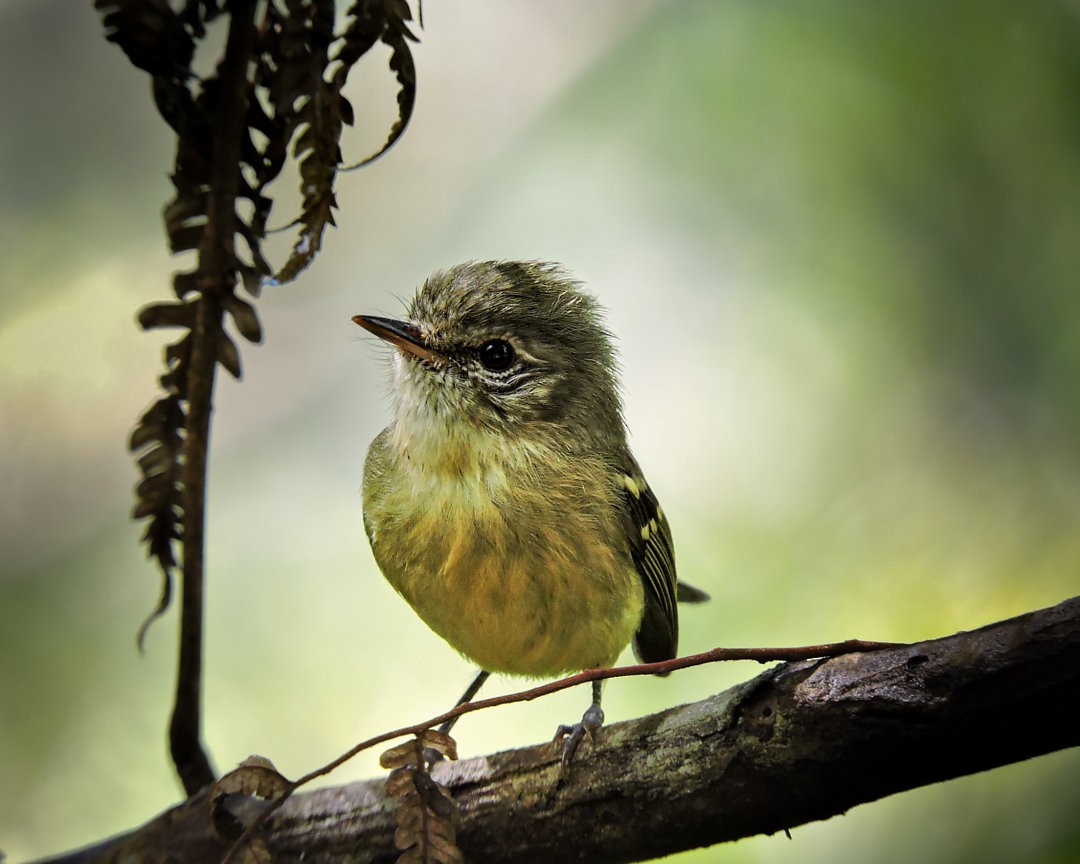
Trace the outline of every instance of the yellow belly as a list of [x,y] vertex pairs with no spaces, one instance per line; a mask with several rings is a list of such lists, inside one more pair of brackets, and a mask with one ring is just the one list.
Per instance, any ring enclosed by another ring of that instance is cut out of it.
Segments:
[[375,557],[385,577],[434,631],[484,670],[539,677],[613,664],[636,632],[643,612],[643,592],[616,509],[591,500],[589,507],[570,504],[551,483],[518,486],[507,492],[505,483],[491,484],[491,476],[425,477],[422,490],[406,476],[409,469],[380,462],[373,448],[365,478],[365,522]]
[[383,555],[378,543],[376,555],[388,580],[434,631],[484,670],[532,676],[550,676],[592,667],[612,665],[634,634],[641,617],[643,594],[639,579],[609,553],[569,559],[567,555],[534,548],[511,556],[487,538],[477,540],[470,529],[444,527],[434,542],[413,532],[412,544],[429,542],[421,556],[430,566]]

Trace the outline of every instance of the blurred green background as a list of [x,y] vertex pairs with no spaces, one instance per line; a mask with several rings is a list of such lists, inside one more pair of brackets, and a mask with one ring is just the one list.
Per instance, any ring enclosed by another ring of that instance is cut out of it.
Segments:
[[[1080,9],[1067,0],[915,2],[449,0],[426,4],[416,118],[399,146],[372,167],[341,179],[339,226],[300,283],[267,291],[259,303],[267,344],[244,350],[245,381],[220,384],[209,483],[206,740],[219,769],[259,752],[297,776],[371,734],[440,712],[456,698],[473,671],[422,625],[378,576],[361,529],[359,488],[364,450],[388,417],[384,351],[349,323],[354,313],[394,314],[430,270],[474,257],[559,259],[600,295],[620,340],[631,441],[674,526],[681,575],[712,592],[713,603],[684,611],[682,650],[862,638],[915,641],[1056,603],[1080,591]],[[174,613],[151,629],[145,658],[135,653],[134,632],[159,591],[127,516],[135,474],[124,448],[130,426],[154,396],[163,335],[137,332],[134,310],[170,293],[159,211],[169,195],[170,139],[153,109],[148,83],[104,37],[89,2],[0,0],[0,250],[4,265],[0,326],[0,846],[13,861],[60,851],[137,825],[180,798],[164,748],[176,642]],[[682,856],[684,862],[1080,861],[1080,758],[1075,750],[877,802],[828,822]],[[471,716],[456,729],[463,756],[536,742],[581,712],[588,695],[577,692]],[[604,704],[612,721],[703,697],[759,671],[743,663],[609,685]],[[348,145],[352,162],[381,142],[395,106],[384,57],[370,57],[351,92],[361,128]],[[373,756],[340,769],[330,783],[377,774]]]

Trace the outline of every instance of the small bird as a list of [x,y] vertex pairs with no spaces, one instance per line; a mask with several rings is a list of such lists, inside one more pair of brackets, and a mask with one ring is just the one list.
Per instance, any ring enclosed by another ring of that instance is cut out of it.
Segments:
[[[491,672],[543,678],[612,665],[630,641],[642,663],[675,658],[678,641],[677,603],[707,600],[707,594],[677,581],[669,525],[627,444],[610,335],[603,326],[597,301],[555,263],[486,261],[465,263],[429,276],[410,303],[405,321],[358,314],[352,321],[396,347],[393,361],[394,420],[373,440],[366,458],[363,485],[364,524],[375,558],[384,576],[433,630],[481,670],[458,704],[471,700]],[[600,682],[593,682],[593,701],[580,723],[561,727],[555,738],[567,736],[562,757],[565,769],[583,735],[603,725]]]

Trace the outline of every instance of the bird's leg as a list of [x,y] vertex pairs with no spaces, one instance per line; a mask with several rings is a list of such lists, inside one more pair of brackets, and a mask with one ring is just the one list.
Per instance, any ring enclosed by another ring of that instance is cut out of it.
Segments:
[[604,713],[601,706],[601,693],[602,681],[597,680],[592,682],[592,703],[584,713],[580,722],[572,725],[560,725],[553,740],[556,742],[565,737],[566,739],[563,745],[561,775],[566,776],[578,746],[587,732],[592,740],[595,732],[600,729],[604,721]]
[[[490,675],[488,671],[481,669],[455,704],[455,708],[471,702]],[[433,764],[443,758],[442,754],[431,748],[425,748],[425,757],[429,764]],[[437,731],[448,735],[459,717],[453,717],[439,726]]]
[[[455,708],[471,702],[486,681],[490,674],[488,671],[481,669],[462,695],[455,704]],[[444,722],[437,730],[442,733],[448,734],[456,722],[459,717],[454,717]]]

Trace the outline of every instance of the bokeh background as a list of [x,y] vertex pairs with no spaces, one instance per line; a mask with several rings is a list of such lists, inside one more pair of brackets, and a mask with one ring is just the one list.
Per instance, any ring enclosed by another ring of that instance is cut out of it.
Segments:
[[[267,343],[244,349],[244,381],[220,383],[209,487],[206,742],[219,769],[259,752],[297,776],[371,734],[434,714],[454,701],[473,671],[422,624],[378,576],[362,533],[359,488],[365,447],[388,418],[385,351],[349,323],[353,313],[394,314],[430,270],[475,257],[559,259],[600,295],[620,340],[631,441],[674,526],[681,575],[713,593],[712,604],[684,611],[682,650],[864,638],[915,641],[1056,603],[1080,590],[1080,9],[1075,0],[651,2],[647,0],[448,0],[425,4],[416,117],[399,146],[372,167],[341,178],[339,224],[311,272],[259,300]],[[0,846],[12,861],[58,852],[137,825],[180,798],[165,749],[176,640],[175,611],[152,629],[142,658],[133,637],[160,587],[127,517],[135,474],[124,449],[130,426],[155,395],[163,336],[135,330],[135,309],[170,293],[159,211],[169,196],[170,138],[152,106],[148,82],[103,35],[89,1],[0,0],[0,482]],[[1080,760],[1075,750],[891,798],[791,833],[685,854],[684,862],[1080,861]],[[585,692],[472,715],[456,730],[464,756],[536,742],[584,708]],[[610,721],[701,698],[759,671],[745,663],[609,685],[605,705]],[[354,162],[381,142],[395,107],[384,55],[370,56],[351,93],[361,126],[346,146]],[[374,756],[339,769],[329,783],[376,775]]]

